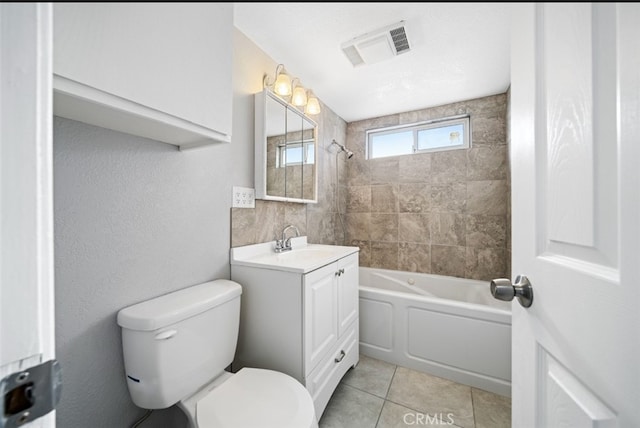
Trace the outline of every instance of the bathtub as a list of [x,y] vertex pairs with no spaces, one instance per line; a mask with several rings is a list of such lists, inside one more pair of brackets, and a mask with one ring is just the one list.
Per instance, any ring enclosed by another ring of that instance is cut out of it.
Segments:
[[360,267],[359,271],[360,281],[359,295],[360,319],[360,354],[506,396],[511,396],[511,303],[496,300],[491,295],[488,281],[478,281],[444,276]]

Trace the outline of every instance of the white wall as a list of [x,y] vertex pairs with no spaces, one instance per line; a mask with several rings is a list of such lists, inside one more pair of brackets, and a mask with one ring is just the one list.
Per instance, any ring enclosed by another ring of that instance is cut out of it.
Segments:
[[[57,411],[57,425],[66,428],[127,427],[145,413],[131,402],[124,378],[120,330],[116,323],[116,313],[121,308],[175,290],[216,278],[229,278],[229,267],[231,192],[233,185],[253,187],[253,93],[262,90],[262,73],[275,71],[276,63],[239,32],[234,33],[234,94],[232,143],[182,152],[169,145],[61,118],[55,118],[54,135],[55,271],[56,279],[56,333],[57,355],[63,371],[62,399]],[[155,413],[142,427],[180,427],[186,422],[178,410],[171,409]]]

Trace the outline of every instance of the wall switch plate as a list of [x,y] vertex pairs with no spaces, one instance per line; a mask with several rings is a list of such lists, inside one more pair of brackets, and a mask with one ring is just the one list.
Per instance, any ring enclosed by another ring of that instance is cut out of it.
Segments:
[[232,207],[243,208],[255,208],[255,189],[243,187],[233,186],[232,203]]

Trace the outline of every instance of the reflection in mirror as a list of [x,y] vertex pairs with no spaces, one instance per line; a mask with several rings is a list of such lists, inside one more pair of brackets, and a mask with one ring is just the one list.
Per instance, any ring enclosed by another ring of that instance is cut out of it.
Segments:
[[280,197],[285,197],[285,176],[286,170],[279,167],[279,156],[280,158],[279,148],[286,143],[285,137],[286,133],[287,111],[285,106],[271,99],[267,99],[265,106],[265,116],[269,119],[265,122],[266,128],[266,139],[267,149],[266,166],[268,194]]
[[315,199],[315,173],[316,169],[315,158],[315,140],[314,136],[315,132],[315,124],[311,122],[308,118],[303,117],[302,124],[303,146],[305,161],[302,166],[302,199]]
[[[283,164],[280,165],[285,171],[285,193],[287,197],[302,199],[302,166],[304,161],[303,154],[302,131],[302,117],[296,112],[291,109],[287,109],[287,127],[286,141],[284,151]],[[269,192],[269,182],[266,190]]]
[[256,94],[256,197],[262,199],[267,199],[297,202],[316,202],[316,135],[317,125],[299,110],[280,99],[266,89],[262,93]]

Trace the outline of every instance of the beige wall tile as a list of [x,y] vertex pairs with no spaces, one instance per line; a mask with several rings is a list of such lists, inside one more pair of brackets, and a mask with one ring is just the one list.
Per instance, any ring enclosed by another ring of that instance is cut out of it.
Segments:
[[434,184],[439,184],[457,182],[462,182],[466,181],[467,173],[467,150],[461,149],[437,152],[432,154],[431,167],[431,182]]
[[371,196],[371,205],[370,209],[372,213],[398,213],[398,184],[385,184],[383,185],[374,185],[370,186]]
[[507,211],[508,190],[506,180],[487,180],[485,181],[473,181],[467,182],[467,191],[466,212],[469,214],[495,215],[506,215]]
[[425,213],[400,213],[398,216],[398,240],[401,242],[408,242],[426,244],[431,244],[430,233],[430,218],[431,214]]
[[507,146],[485,147],[480,147],[474,147],[467,151],[468,162],[467,165],[467,180],[473,181],[484,180],[502,180],[507,178]]
[[359,241],[370,241],[370,235],[371,213],[348,213],[343,216],[346,221],[347,237],[348,241],[358,240]]
[[431,171],[432,153],[422,153],[409,156],[399,156],[399,182],[404,183],[427,183],[431,181]]
[[432,212],[449,212],[464,213],[467,205],[467,183],[451,183],[447,184],[431,185],[430,208]]
[[372,241],[398,242],[398,213],[390,214],[371,213],[370,234]]
[[506,250],[502,248],[486,248],[482,249],[470,248],[466,248],[465,275],[468,278],[489,281],[495,278],[503,278],[506,276],[507,262]]
[[440,213],[432,213],[430,220],[431,243],[436,245],[467,246],[466,237],[465,219],[462,214],[442,212]]
[[399,256],[398,258],[399,270],[411,272],[431,273],[431,246],[427,244],[422,244],[403,242],[399,242]]
[[506,145],[506,119],[504,114],[496,114],[492,116],[471,116],[472,136],[472,142],[473,146],[489,146]]
[[233,220],[232,225],[232,235],[231,246],[234,247],[248,245],[255,243],[255,221],[256,223],[255,209],[239,208],[232,208],[232,216]]
[[387,158],[375,159],[368,161],[370,162],[371,184],[381,184],[398,183],[399,179],[399,161],[397,157]]
[[502,215],[497,216],[475,215],[466,215],[466,246],[476,248],[506,248],[506,234],[507,228],[506,216]]
[[372,241],[371,244],[370,267],[377,268],[394,270],[398,270],[398,248],[399,246],[397,242],[378,242]]
[[326,213],[316,212],[309,212],[306,219],[308,231],[306,235],[309,242],[332,245],[336,243],[338,238],[335,234],[339,234],[340,242],[343,234],[340,226],[336,226],[337,214],[327,215]]
[[346,212],[350,213],[365,212],[371,212],[372,192],[371,186],[367,185],[365,186],[349,186],[346,188],[347,194],[347,199]]
[[369,185],[371,181],[370,176],[370,172],[369,163],[365,159],[360,157],[356,158],[354,154],[354,157],[348,160],[350,161],[346,170],[347,172],[347,184],[350,186]]
[[430,208],[431,192],[431,185],[424,183],[407,183],[405,184],[400,184],[398,192],[398,207],[400,213],[424,213],[428,212]]
[[431,245],[431,272],[435,274],[465,278],[465,266],[466,248],[461,246],[449,246]]
[[350,240],[352,241],[345,241],[346,245],[359,247],[360,251],[359,252],[359,262],[360,266],[369,267],[371,262],[371,245],[370,241]]

